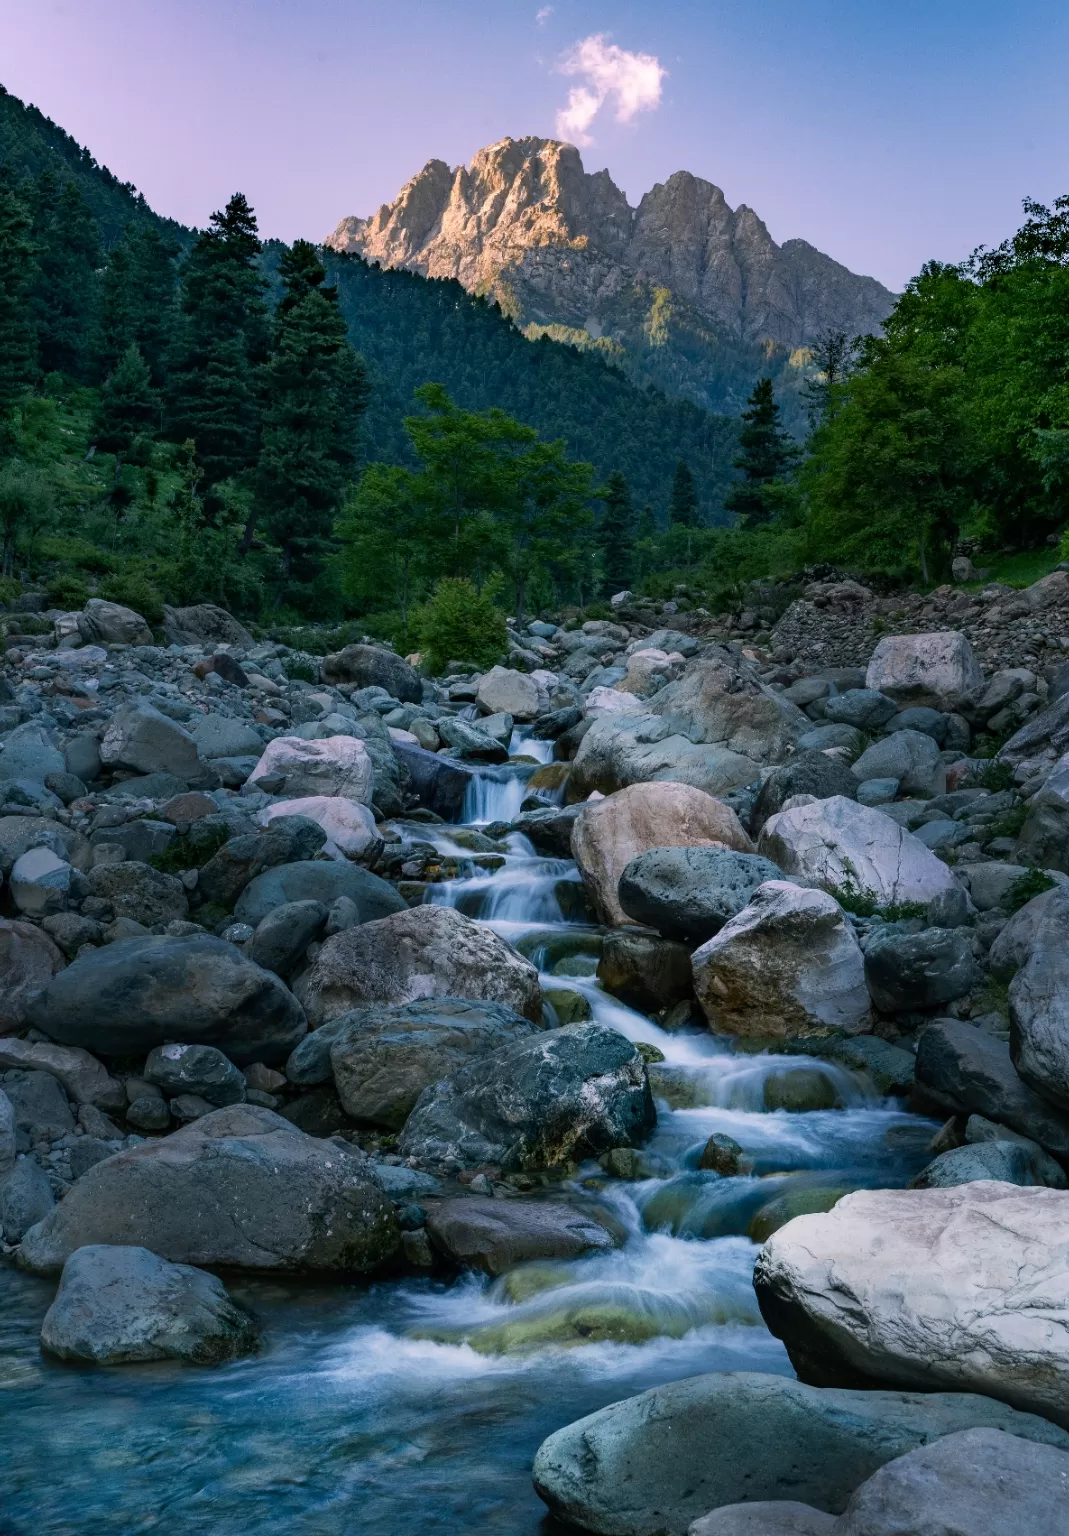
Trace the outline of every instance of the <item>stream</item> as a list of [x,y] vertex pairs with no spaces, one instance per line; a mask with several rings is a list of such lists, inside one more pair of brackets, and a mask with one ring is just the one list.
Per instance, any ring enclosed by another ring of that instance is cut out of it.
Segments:
[[[0,1536],[116,1536],[181,1529],[186,1536],[246,1536],[275,1530],[296,1536],[408,1536],[427,1531],[533,1536],[562,1532],[530,1488],[530,1461],[545,1435],[588,1412],[663,1382],[708,1371],[755,1370],[793,1375],[783,1347],[763,1327],[750,1282],[757,1245],[746,1232],[769,1202],[806,1189],[904,1185],[924,1163],[935,1126],[878,1097],[861,1077],[816,1058],[745,1053],[703,1032],[670,1034],[602,991],[595,974],[601,932],[584,918],[579,876],[572,862],[543,857],[518,833],[503,842],[505,864],[432,887],[430,897],[493,926],[539,966],[544,987],[580,993],[594,1018],[662,1052],[666,1062],[652,1069],[659,1119],[635,1180],[608,1179],[594,1163],[579,1170],[574,1188],[607,1209],[624,1240],[613,1252],[529,1267],[506,1278],[410,1279],[358,1285],[227,1276],[228,1287],[263,1323],[261,1353],[217,1370],[160,1364],[102,1370],[64,1367],[40,1355],[37,1335],[55,1285],[0,1267]],[[533,766],[523,762],[477,775],[461,816],[469,832],[517,816]],[[745,1150],[746,1171],[730,1178],[698,1169],[702,1148],[712,1132],[727,1133]],[[398,833],[463,859],[471,841],[460,828],[397,822]],[[819,1107],[800,1112],[766,1106],[799,1071]],[[510,751],[546,762],[552,747],[516,733]]]

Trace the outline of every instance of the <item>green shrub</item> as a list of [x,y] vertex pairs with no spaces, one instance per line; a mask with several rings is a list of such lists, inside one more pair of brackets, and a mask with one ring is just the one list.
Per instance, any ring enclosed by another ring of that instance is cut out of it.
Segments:
[[1054,887],[1057,882],[1042,869],[1032,869],[1018,878],[1010,888],[1005,903],[1010,912],[1015,912],[1037,896]]
[[482,668],[491,666],[507,651],[508,633],[504,618],[485,593],[479,593],[466,578],[444,578],[439,581],[431,598],[414,616],[414,625],[425,655],[425,664],[432,673],[441,673],[451,660],[461,660]]
[[7,605],[12,603],[21,593],[22,589],[19,581],[11,577],[0,577],[0,603]]
[[47,583],[45,589],[50,606],[70,610],[83,609],[90,596],[90,590],[83,577],[76,570],[60,570]]
[[310,683],[314,683],[318,681],[317,669],[309,661],[299,657],[292,657],[285,660],[283,665],[287,678],[292,681],[304,681]]
[[106,576],[100,583],[99,594],[104,599],[130,608],[143,616],[150,625],[161,623],[163,618],[163,595],[143,573],[135,571]]
[[34,550],[40,559],[60,562],[64,568],[73,568],[98,575],[115,572],[120,564],[116,557],[107,553],[85,538],[74,536],[45,535],[38,540]]
[[992,759],[986,763],[979,776],[980,786],[994,794],[1013,787],[1014,781],[1014,771],[1010,764],[996,761]]

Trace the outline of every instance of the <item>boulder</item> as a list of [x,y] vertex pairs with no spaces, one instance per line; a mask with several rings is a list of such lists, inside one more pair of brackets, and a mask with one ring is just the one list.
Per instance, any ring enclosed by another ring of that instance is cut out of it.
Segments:
[[928,1011],[960,998],[983,983],[983,974],[973,957],[969,929],[928,928],[919,933],[899,932],[889,925],[871,934],[865,949],[864,966],[865,980],[876,1007],[886,1013]]
[[299,816],[314,821],[328,836],[323,850],[335,858],[345,858],[372,864],[377,860],[385,841],[377,829],[374,817],[367,805],[351,799],[335,796],[312,796],[304,798],[275,802],[257,816],[258,825],[269,828],[273,820],[285,816]]
[[[30,721],[19,725],[4,736],[0,753],[0,780],[7,782],[16,780],[43,786],[47,775],[67,771],[63,753],[55,745],[48,732],[40,724]],[[50,803],[57,804],[53,798]]]
[[979,1425],[1007,1431],[1043,1445],[1069,1446],[1069,1437],[1048,1422],[973,1393],[818,1391],[782,1375],[719,1372],[671,1382],[611,1405],[553,1433],[538,1449],[533,1470],[535,1489],[554,1514],[587,1530],[619,1536],[685,1536],[691,1523],[713,1508],[743,1501],[800,1501],[834,1514],[843,1511],[858,1485],[885,1463],[939,1437]]
[[29,1002],[64,965],[63,955],[46,933],[34,925],[20,921],[0,918],[0,1032],[5,1034],[23,1028]]
[[1069,873],[1069,753],[1058,760],[1029,804],[1027,815],[1014,850],[1014,859],[1026,865]]
[[776,880],[759,885],[749,904],[691,956],[696,995],[714,1033],[747,1036],[785,1036],[830,1033],[861,1034],[872,1026],[862,951],[837,902],[823,892]]
[[813,795],[818,801],[841,795],[852,800],[858,798],[858,781],[848,767],[837,759],[826,756],[822,751],[799,751],[795,757],[771,770],[764,779],[755,802],[750,823],[756,834],[770,817],[780,811],[787,800],[799,794]]
[[328,910],[321,901],[307,900],[285,903],[275,908],[264,917],[245,946],[245,955],[254,963],[282,977],[288,977],[303,959],[309,946],[322,932],[326,923]]
[[49,1073],[60,1082],[67,1096],[78,1105],[91,1105],[103,1111],[118,1112],[125,1108],[126,1096],[121,1082],[111,1076],[100,1062],[86,1050],[77,1047],[58,1045],[48,1041],[32,1041],[16,1038],[0,1038],[0,1071],[16,1069]]
[[128,607],[98,598],[90,598],[83,612],[78,615],[77,628],[83,643],[87,645],[121,644],[126,645],[153,645],[153,635],[143,616]]
[[179,608],[165,606],[163,626],[165,638],[169,644],[200,646],[207,648],[219,645],[228,645],[245,650],[254,649],[255,641],[246,629],[224,609],[212,604],[203,603]]
[[422,805],[446,820],[459,820],[469,786],[480,776],[473,767],[451,758],[442,757],[417,745],[394,741],[392,747],[394,756],[408,774],[412,790]]
[[454,757],[464,760],[468,759],[493,763],[505,763],[508,757],[507,746],[487,732],[459,718],[443,716],[436,723],[436,728],[441,739],[451,750]]
[[187,1265],[170,1263],[143,1247],[87,1245],[76,1250],[64,1265],[57,1294],[44,1319],[40,1335],[43,1351],[65,1361],[93,1364],[120,1364],[174,1358],[190,1364],[217,1364],[250,1352],[256,1345],[257,1328],[252,1318],[232,1300],[219,1279]]
[[928,735],[916,730],[901,729],[873,743],[853,762],[851,771],[858,781],[887,778],[898,779],[901,794],[936,796],[946,793],[946,773],[937,743]]
[[797,736],[811,724],[798,707],[760,682],[747,666],[740,667],[728,651],[720,650],[715,654],[693,661],[679,679],[660,690],[651,702],[651,712],[670,721],[673,729],[695,742],[720,745],[758,762],[773,763],[782,761],[793,749]]
[[[318,824],[302,816],[279,816],[262,832],[244,832],[230,838],[201,866],[197,890],[203,899],[226,910],[230,909],[244,889],[256,876],[279,867],[313,860],[327,842],[326,834]],[[190,835],[193,855],[202,827],[208,827],[215,817],[194,825]]]
[[964,1020],[940,1019],[927,1026],[919,1038],[916,1061],[916,1082],[925,1104],[952,1114],[980,1114],[1035,1141],[1061,1159],[1069,1158],[1069,1117],[1048,1103],[1022,1081],[1013,1068],[1009,1045]]
[[[913,1179],[911,1187],[920,1189],[947,1188],[979,1180],[994,1181],[1021,1186],[1042,1185],[1065,1189],[1066,1180],[1058,1165],[1034,1143],[1022,1141],[992,1140],[953,1148],[940,1154]],[[1056,1171],[1056,1180],[1052,1185],[1045,1175],[1051,1163]]]
[[748,904],[756,888],[764,882],[781,878],[781,871],[766,858],[721,847],[693,846],[678,848],[654,848],[635,857],[625,866],[618,883],[618,900],[627,918],[654,928],[667,937],[687,942],[693,948],[709,939]]
[[649,712],[645,699],[626,689],[622,684],[618,687],[597,686],[593,688],[587,693],[584,703],[583,713],[586,718],[591,719],[607,714],[624,714],[645,715]]
[[870,734],[886,725],[898,711],[898,704],[886,695],[870,689],[850,689],[827,699],[823,707],[823,719],[829,722],[849,725]]
[[520,1040],[472,1063],[425,1091],[406,1123],[398,1144],[400,1153],[433,1163],[460,1166],[498,1165],[512,1171],[556,1168],[618,1147],[640,1145],[654,1125],[655,1113],[643,1058],[629,1039],[598,1023],[583,1023],[544,1033],[529,1040]]
[[313,1029],[351,1009],[377,1004],[401,1004],[427,998],[460,997],[504,1003],[535,1023],[541,1020],[542,1001],[537,969],[491,929],[445,907],[420,906],[345,930],[327,939],[296,987]]
[[258,1270],[368,1272],[394,1254],[400,1238],[392,1207],[363,1158],[308,1136],[274,1112],[247,1104],[218,1109],[166,1137],[129,1148],[90,1169],[72,1187],[61,1204],[23,1238],[19,1265],[36,1273],[56,1273],[76,1249],[95,1243],[143,1245],[171,1262]]
[[[112,827],[101,827],[90,834],[90,847],[95,848],[104,843],[118,844],[124,851],[127,859],[143,863],[147,863],[165,853],[172,844],[175,834],[175,826],[154,818],[138,818],[123,825]],[[212,801],[212,812],[217,813],[217,808]]]
[[0,1230],[8,1244],[18,1244],[28,1230],[46,1217],[56,1203],[49,1178],[34,1156],[28,1155],[19,1159],[7,1173],[0,1176]]
[[269,743],[243,789],[250,791],[256,790],[262,780],[280,780],[289,799],[312,797],[340,797],[367,805],[371,803],[374,787],[374,769],[365,743],[353,736],[338,736],[309,741],[295,736],[278,737]]
[[28,1021],[59,1044],[81,1046],[104,1055],[142,1054],[169,1041],[215,1045],[238,1065],[259,1060],[269,1063],[286,1058],[306,1030],[302,1007],[277,977],[246,960],[232,944],[204,933],[179,937],[150,935],[120,941],[79,957],[52,980],[28,1010]]
[[594,791],[608,795],[630,785],[665,780],[692,785],[708,794],[719,794],[753,781],[760,773],[757,761],[724,745],[697,744],[673,727],[671,721],[651,714],[639,715],[619,713],[603,715],[589,723],[575,754],[569,786],[570,799],[583,799]]
[[942,1188],[854,1192],[825,1214],[803,1216],[770,1237],[758,1257],[753,1280],[765,1322],[784,1342],[799,1378],[817,1386],[876,1386],[925,1391],[960,1390],[986,1394],[1069,1427],[1069,1305],[1064,1280],[1069,1240],[1069,1192],[983,1181]]
[[321,664],[322,680],[330,684],[352,684],[359,688],[378,687],[385,689],[387,694],[403,703],[420,703],[422,699],[422,684],[418,674],[411,665],[395,653],[381,646],[365,644],[352,644],[324,657]]
[[983,675],[968,640],[959,632],[950,631],[925,634],[886,636],[879,641],[869,662],[866,674],[866,688],[885,694],[901,706],[927,706],[940,711],[958,711],[980,696],[984,683]]
[[59,1081],[49,1073],[33,1070],[13,1070],[3,1074],[4,1091],[14,1112],[16,1128],[33,1144],[41,1140],[51,1141],[69,1134],[73,1131],[75,1122],[64,1090]]
[[717,844],[741,852],[753,852],[752,844],[733,811],[721,802],[691,786],[675,783],[635,784],[604,799],[586,805],[574,826],[571,849],[599,914],[607,923],[620,924],[628,921],[618,895],[619,878],[633,858],[651,849]]
[[329,908],[342,896],[355,903],[360,924],[408,910],[405,902],[392,885],[360,866],[351,863],[305,859],[296,862],[277,865],[255,876],[242,891],[234,907],[234,920],[257,927],[272,910],[286,903],[298,901],[316,901]]
[[1041,771],[1048,774],[1054,769],[1059,759],[1069,751],[1069,693],[1065,693],[1027,721],[999,750],[996,760],[1027,772],[1028,778]]
[[246,1101],[246,1084],[244,1076],[222,1052],[213,1046],[204,1045],[166,1044],[149,1052],[142,1074],[143,1079],[161,1089],[167,1099],[188,1093],[195,1094],[217,1108]]
[[1054,886],[1033,898],[1012,915],[991,946],[988,957],[989,969],[998,980],[1008,981],[1027,962],[1035,946],[1040,930],[1049,925],[1056,931],[1060,928],[1063,933],[1069,931],[1069,886]]
[[869,896],[878,907],[916,903],[926,905],[945,892],[961,890],[951,870],[917,839],[880,811],[839,796],[776,814],[764,825],[757,850],[789,875],[796,875],[832,891]]
[[0,1177],[7,1173],[16,1160],[16,1125],[14,1108],[6,1094],[0,1089]]
[[[470,1062],[536,1032],[533,1023],[501,1003],[473,1003],[462,999],[442,998],[387,1007],[367,1008],[347,1013],[306,1037],[318,1057],[318,1038],[326,1032],[327,1074],[332,1074],[342,1106],[353,1120],[394,1132],[401,1129],[424,1090]],[[306,1080],[314,1057],[298,1048],[294,1056],[306,1063],[303,1076],[298,1065],[298,1080]]]
[[523,813],[513,822],[513,829],[527,836],[538,851],[549,854],[554,857],[567,859],[571,857],[571,843],[573,827],[583,808],[577,805],[563,807],[553,806]]
[[538,1260],[569,1260],[587,1252],[611,1250],[615,1243],[605,1227],[562,1201],[498,1200],[482,1197],[470,1197],[437,1201],[428,1209],[427,1230],[433,1244],[446,1258],[461,1266],[477,1269],[496,1277],[522,1263]]
[[100,744],[100,759],[106,767],[130,769],[145,775],[161,772],[171,774],[191,786],[206,780],[207,771],[199,756],[196,743],[188,731],[147,702],[137,701],[122,706],[112,715]]
[[545,709],[545,696],[535,679],[521,672],[501,666],[495,666],[480,678],[475,699],[483,713],[489,715],[503,712],[512,715],[515,721],[531,721]]
[[692,997],[693,989],[689,948],[683,944],[632,929],[621,929],[606,933],[597,970],[598,979],[606,990],[630,1007],[647,1014],[653,1014]]
[[90,843],[80,832],[57,821],[41,816],[11,816],[0,817],[0,871],[8,875],[21,855],[35,847],[47,847],[74,867],[84,872],[90,868],[92,855]]
[[38,846],[21,855],[14,864],[9,879],[9,891],[20,913],[27,917],[39,919],[66,909],[70,893],[73,873],[71,866],[48,848]]
[[203,759],[230,757],[253,756],[258,758],[264,750],[264,740],[252,724],[244,720],[216,714],[208,714],[199,717],[192,726],[190,732]]
[[1048,906],[1046,919],[1038,926],[1030,956],[1009,985],[1009,1002],[1011,1029],[1010,1056],[1020,1077],[1039,1094],[1061,1108],[1069,1111],[1069,954],[1066,949],[1067,930],[1059,920],[1065,903]]
[[116,918],[131,919],[148,927],[186,918],[188,911],[188,900],[181,880],[137,861],[126,860],[119,863],[97,865],[88,876],[92,896],[110,903]]

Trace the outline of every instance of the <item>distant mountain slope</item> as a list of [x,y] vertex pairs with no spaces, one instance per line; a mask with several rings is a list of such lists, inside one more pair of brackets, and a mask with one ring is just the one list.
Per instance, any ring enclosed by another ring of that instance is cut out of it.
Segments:
[[592,338],[615,342],[624,362],[639,374],[712,410],[737,410],[758,372],[771,371],[789,391],[798,385],[807,358],[798,354],[829,328],[854,334],[877,331],[892,308],[895,296],[874,279],[857,275],[800,239],[777,246],[760,218],[746,206],[730,209],[720,188],[682,171],[648,191],[634,210],[605,170],[588,175],[574,146],[542,138],[504,139],[478,152],[469,166],[453,169],[434,159],[372,218],[344,218],[327,243],[389,267],[404,267],[429,277],[454,277],[472,292],[492,294],[513,318],[535,336],[547,327],[582,344]]

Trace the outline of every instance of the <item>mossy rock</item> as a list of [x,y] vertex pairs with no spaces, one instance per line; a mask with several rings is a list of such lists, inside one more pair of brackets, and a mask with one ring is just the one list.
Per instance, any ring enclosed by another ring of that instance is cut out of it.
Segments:
[[814,1068],[798,1067],[779,1070],[769,1075],[764,1084],[763,1093],[765,1108],[770,1111],[809,1112],[829,1110],[841,1107],[840,1096],[834,1084],[826,1074]]
[[774,1233],[798,1216],[821,1213],[831,1210],[849,1190],[841,1187],[812,1187],[783,1193],[761,1208],[754,1216],[746,1233],[756,1243],[763,1243]]
[[582,993],[569,988],[545,988],[543,993],[544,999],[553,1007],[562,1026],[585,1021],[592,1017],[589,999]]
[[527,789],[531,791],[555,792],[566,787],[570,773],[570,764],[555,762],[540,765],[527,781]]

